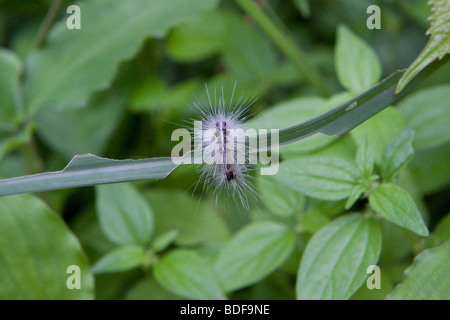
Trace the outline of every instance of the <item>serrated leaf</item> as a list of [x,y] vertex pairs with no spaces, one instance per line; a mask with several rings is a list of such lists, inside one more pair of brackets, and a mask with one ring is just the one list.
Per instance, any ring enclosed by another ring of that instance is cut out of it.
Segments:
[[96,187],[96,210],[100,225],[104,234],[113,242],[120,245],[136,244],[141,245],[148,245],[150,241],[153,231],[153,214],[150,207],[138,191],[128,184],[109,184]]
[[215,7],[218,1],[186,0],[161,1],[157,0],[132,0],[126,1],[99,0],[78,3],[82,14],[81,30],[68,30],[65,17],[52,28],[48,38],[47,45],[42,49],[30,54],[27,64],[27,76],[25,84],[27,105],[29,110],[33,112],[42,107],[72,107],[85,104],[93,92],[108,86],[115,73],[120,62],[133,56],[137,51],[145,38],[151,36],[160,38],[166,34],[170,28],[178,24],[197,18],[203,13]]
[[429,1],[433,6],[431,10],[433,13],[430,18],[432,22],[430,27],[427,32],[427,35],[431,35],[430,39],[425,47],[416,59],[412,63],[399,81],[397,87],[396,92],[402,91],[409,82],[428,65],[433,61],[437,59],[441,59],[450,52],[450,2],[443,0],[431,0]]
[[[31,195],[21,195],[13,197],[0,198],[0,269],[2,273],[0,280],[0,299],[4,300],[11,299],[15,300],[32,299],[92,299],[94,295],[94,282],[89,267],[87,258],[76,238],[58,215],[47,207],[42,201]],[[70,276],[77,277],[73,270],[67,273],[68,267],[73,265],[80,267],[79,272],[80,289],[71,290],[66,286]]]
[[381,74],[381,64],[376,54],[370,46],[365,41],[360,38],[344,25],[339,25],[337,32],[337,41],[335,49],[335,60],[336,72],[339,80],[343,87],[353,92],[358,93],[363,92],[379,81]]
[[373,210],[381,215],[386,219],[400,226],[408,229],[422,236],[428,236],[429,232],[416,205],[411,197],[405,189],[391,183],[381,185],[369,195],[369,203]]
[[400,103],[398,107],[405,119],[407,126],[415,131],[414,147],[419,150],[424,150],[434,148],[445,144],[450,141],[450,127],[448,124],[450,121],[450,110],[448,107],[448,101],[450,101],[450,85],[446,84],[420,90],[410,96]]
[[413,264],[406,270],[404,281],[397,286],[392,293],[388,295],[387,299],[394,300],[450,300],[450,241],[448,241],[438,247],[426,250],[417,256],[414,260]]
[[380,165],[381,174],[382,178],[386,181],[391,181],[394,177],[412,158],[414,154],[414,150],[412,144],[414,133],[412,130],[405,130],[396,137],[389,141],[385,146]]
[[154,276],[157,282],[169,291],[179,296],[189,299],[206,299],[221,300],[226,298],[219,284],[215,273],[205,260],[193,251],[178,249],[171,252],[163,257],[159,263],[154,266]]
[[337,219],[319,230],[309,241],[304,252],[298,272],[296,285],[297,299],[303,300],[320,299],[349,299],[364,282],[367,276],[366,268],[377,263],[381,249],[381,233],[378,223],[374,219],[365,217],[359,214],[352,214]]
[[128,245],[130,246],[119,247],[109,252],[100,258],[93,266],[92,271],[94,274],[111,273],[125,271],[129,270],[142,265],[146,262],[147,256],[145,251],[143,247],[134,245]]
[[257,282],[271,273],[283,263],[289,256],[294,247],[295,241],[295,234],[290,230],[284,226],[273,222],[258,222],[247,226],[236,234],[225,246],[221,251],[215,263],[214,267],[222,285],[227,292],[239,289]]
[[289,160],[281,163],[279,170],[275,178],[281,182],[288,185],[292,188],[299,191],[308,196],[315,198],[326,200],[340,200],[349,197],[357,183],[357,176],[356,169],[349,163],[339,158],[329,157],[308,157]]

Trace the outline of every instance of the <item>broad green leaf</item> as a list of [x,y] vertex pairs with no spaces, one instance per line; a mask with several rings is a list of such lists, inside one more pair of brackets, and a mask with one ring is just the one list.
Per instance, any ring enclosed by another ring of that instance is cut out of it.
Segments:
[[210,265],[200,256],[193,251],[178,249],[171,252],[163,257],[159,263],[154,266],[154,276],[157,282],[169,291],[179,296],[189,299],[206,299],[221,300],[226,298],[218,282],[217,277]]
[[87,153],[98,154],[102,153],[111,135],[118,124],[124,112],[125,102],[125,95],[117,90],[113,91],[110,90],[94,96],[93,98],[85,108],[67,109],[43,109],[39,111],[35,117],[35,123],[37,130],[37,134],[53,149],[70,160],[74,155]]
[[413,94],[400,103],[398,107],[405,119],[407,126],[415,131],[414,146],[418,150],[426,149],[430,149],[444,144],[450,141],[450,127],[448,124],[450,121],[450,110],[448,107],[448,101],[450,101],[450,84],[423,89]]
[[239,231],[225,246],[221,251],[215,263],[215,270],[225,291],[231,291],[239,289],[255,283],[264,278],[271,273],[283,263],[289,256],[294,247],[295,241],[295,234],[285,226],[272,222],[257,222],[247,226]]
[[62,171],[50,172],[7,179],[0,181],[0,196],[22,193],[44,191],[109,183],[143,180],[154,180],[163,179],[175,169],[177,165],[173,163],[171,158],[154,158],[138,160],[117,160],[101,158],[91,154],[76,155]]
[[412,145],[412,141],[415,133],[411,130],[405,130],[400,134],[389,141],[385,146],[382,156],[380,164],[381,175],[385,181],[391,181],[398,172],[412,159],[414,152]]
[[[12,197],[0,198],[0,269],[2,273],[0,280],[0,300],[11,299],[15,300],[30,299],[93,299],[94,283],[87,259],[77,239],[65,224],[62,219],[47,207],[42,201],[31,195],[21,195]],[[69,289],[66,283],[73,284],[78,273],[81,289]],[[79,267],[79,273],[70,269],[67,274],[69,266]]]
[[129,184],[109,184],[96,187],[96,208],[98,217],[102,230],[109,240],[120,245],[136,244],[143,245],[148,245],[152,236],[154,220],[152,210],[140,193]]
[[296,285],[297,299],[303,300],[326,299],[340,300],[350,298],[364,282],[368,275],[366,271],[369,266],[377,263],[381,249],[381,234],[378,223],[374,219],[365,217],[359,214],[352,214],[337,219],[320,230],[310,239],[304,252],[298,272]]
[[441,59],[450,52],[450,2],[443,0],[430,0],[429,3],[433,5],[431,18],[431,25],[426,34],[431,36],[428,43],[419,55],[409,67],[400,80],[397,87],[396,92],[402,91],[407,84],[420,72],[433,61],[437,59]]
[[153,190],[145,193],[145,197],[152,208],[154,213],[155,223],[157,227],[155,231],[155,236],[158,237],[167,232],[173,230],[177,230],[178,234],[174,242],[179,245],[195,245],[217,241],[221,242],[227,239],[229,235],[225,222],[217,212],[210,204],[202,202],[188,194],[182,191],[177,191]]
[[408,229],[422,236],[428,236],[429,232],[416,205],[411,197],[405,189],[391,183],[381,185],[369,195],[369,203],[373,210],[381,215],[386,219],[400,226]]
[[337,41],[335,49],[335,60],[336,72],[339,80],[343,87],[353,92],[358,93],[363,92],[379,81],[381,76],[382,71],[380,62],[375,52],[364,40],[360,38],[344,25],[339,25],[337,32]]
[[179,231],[174,229],[169,231],[168,231],[160,235],[154,239],[151,245],[151,247],[155,252],[159,252],[165,249],[171,244],[173,243],[178,236]]
[[46,46],[42,49],[31,53],[27,62],[26,99],[29,110],[33,112],[42,107],[72,107],[85,104],[92,93],[109,85],[121,61],[131,58],[137,51],[145,38],[150,36],[160,38],[166,34],[169,29],[181,23],[197,18],[207,11],[215,7],[218,1],[186,0],[161,1],[157,0],[132,0],[126,1],[99,0],[78,3],[82,13],[81,30],[69,30],[66,25],[66,16],[54,26],[50,32]]
[[389,107],[384,110],[367,121],[350,132],[350,135],[357,141],[361,141],[361,140],[365,134],[370,142],[367,146],[369,150],[368,151],[373,155],[375,162],[380,163],[386,143],[401,133],[405,128],[405,122],[400,112],[395,107]]
[[94,274],[111,273],[125,271],[144,265],[146,261],[147,257],[146,253],[143,247],[134,245],[129,245],[127,246],[119,247],[109,252],[99,259],[94,265],[92,269]]
[[406,270],[404,281],[397,286],[392,293],[388,295],[387,299],[394,300],[450,300],[450,241],[448,241],[438,247],[426,250],[418,255],[414,260],[412,265]]
[[0,48],[0,126],[0,130],[9,129],[14,129],[21,116],[22,104],[19,86],[19,80],[22,70],[22,63],[18,57],[12,52],[6,49]]
[[326,200],[340,200],[349,197],[357,183],[357,178],[356,169],[349,163],[339,158],[327,157],[305,157],[286,161],[281,163],[278,174],[274,177],[279,181],[304,194],[311,197]]
[[266,207],[272,212],[280,216],[291,216],[302,211],[305,204],[305,197],[299,192],[275,179],[273,176],[260,176],[258,180],[259,182],[259,194]]

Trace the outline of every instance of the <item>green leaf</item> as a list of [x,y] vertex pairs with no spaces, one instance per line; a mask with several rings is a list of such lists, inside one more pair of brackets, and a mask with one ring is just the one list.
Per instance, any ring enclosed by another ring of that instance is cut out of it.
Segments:
[[[94,282],[87,259],[77,239],[61,219],[41,201],[32,195],[21,195],[12,197],[0,198],[0,270],[2,270],[2,277],[0,277],[0,300],[11,299],[15,300],[32,299],[93,299]],[[73,265],[78,266],[80,271],[79,275],[80,289],[71,289],[67,288],[67,282],[71,283],[78,273],[71,271],[67,273],[68,267]]]
[[305,204],[305,198],[302,194],[271,176],[260,176],[258,180],[259,182],[259,193],[266,207],[272,212],[280,216],[291,216],[302,211]]
[[386,219],[400,226],[408,229],[422,236],[428,236],[429,232],[416,205],[411,197],[405,189],[391,183],[381,185],[369,195],[369,203],[373,210],[381,215]]
[[35,117],[35,124],[37,128],[37,134],[52,148],[70,160],[74,155],[87,153],[100,154],[102,153],[111,135],[118,124],[124,112],[125,102],[125,95],[119,91],[111,91],[103,92],[94,96],[93,98],[85,108],[67,109],[43,109],[39,111]]
[[153,214],[151,209],[140,193],[129,184],[110,184],[96,187],[96,208],[100,226],[105,235],[113,242],[120,245],[134,244],[145,245],[149,244],[153,231]]
[[421,150],[434,148],[445,144],[450,141],[450,127],[448,124],[450,121],[450,111],[448,107],[448,102],[450,99],[450,85],[446,84],[421,90],[413,94],[399,104],[399,108],[405,119],[407,126],[415,131],[414,147]]
[[450,300],[450,241],[447,242],[435,248],[426,250],[417,256],[414,260],[413,264],[406,270],[404,281],[397,286],[392,293],[388,295],[387,299],[394,300]]
[[346,210],[350,209],[354,204],[366,190],[365,189],[362,185],[356,185],[353,189],[351,193],[346,202],[345,207]]
[[162,251],[168,247],[171,243],[173,243],[178,236],[179,231],[174,229],[166,232],[162,234],[154,239],[151,245],[153,251],[158,252]]
[[427,35],[431,34],[430,40],[420,54],[412,63],[399,81],[396,92],[402,91],[407,84],[420,72],[433,61],[437,59],[441,59],[450,52],[450,5],[449,1],[435,0],[428,1],[433,5],[432,11],[433,13],[430,18],[432,20],[430,28],[427,31]]
[[178,249],[171,252],[163,257],[159,263],[154,266],[154,276],[158,283],[171,292],[179,296],[189,299],[205,299],[222,300],[226,298],[219,284],[215,273],[205,260],[193,251]]
[[412,145],[412,141],[415,133],[411,130],[406,130],[388,142],[385,147],[382,155],[382,159],[380,165],[381,175],[385,181],[391,181],[394,177],[402,168],[406,166],[408,162],[413,158],[414,152]]
[[356,185],[357,176],[355,168],[347,162],[339,158],[329,157],[309,157],[305,158],[298,158],[280,163],[279,173],[274,177],[281,182],[288,185],[292,188],[299,191],[308,196],[315,198],[326,200],[340,200],[349,197],[352,193],[353,189]]
[[336,72],[340,82],[344,88],[356,93],[360,93],[369,88],[380,80],[382,70],[380,62],[376,54],[370,46],[365,41],[360,38],[344,25],[339,25],[337,32],[337,41],[335,49],[335,58]]
[[146,262],[147,256],[145,251],[143,247],[134,245],[130,245],[128,246],[120,247],[113,250],[109,252],[105,255],[100,258],[94,265],[92,269],[94,274],[108,273],[112,273],[117,272],[126,271],[142,265]]
[[359,142],[366,134],[370,141],[367,146],[376,163],[380,163],[386,143],[401,133],[405,128],[405,122],[400,112],[395,107],[389,107],[384,110],[367,121],[353,130],[350,133],[354,140]]
[[14,129],[21,116],[22,104],[19,85],[19,80],[22,70],[22,63],[18,57],[12,52],[6,49],[0,48],[0,126],[0,130],[9,129]]
[[215,263],[215,270],[225,291],[231,291],[239,289],[255,283],[264,278],[271,273],[277,268],[288,258],[294,247],[295,241],[295,234],[290,230],[284,226],[273,222],[258,222],[247,226],[236,234],[225,246],[221,251]]
[[156,0],[130,0],[126,2],[120,2],[108,0],[98,0],[78,3],[82,13],[81,30],[69,30],[66,26],[66,17],[53,27],[49,35],[46,47],[31,54],[28,60],[27,78],[25,85],[28,109],[33,112],[42,107],[72,107],[85,104],[93,92],[108,86],[117,70],[119,63],[124,60],[131,58],[138,50],[145,38],[149,36],[161,38],[173,27],[181,23],[197,18],[217,5],[218,1],[186,0],[173,0],[169,2]]
[[298,273],[296,286],[297,294],[297,299],[303,300],[320,299],[349,299],[364,282],[367,277],[366,268],[377,263],[381,249],[381,234],[378,223],[374,219],[365,217],[359,214],[352,214],[337,219],[323,228],[312,237],[308,243],[302,258]]
[[176,244],[185,246],[189,246],[218,241],[219,242],[226,240],[229,236],[228,230],[224,220],[216,211],[214,207],[207,203],[203,202],[182,191],[168,190],[153,190],[145,193],[145,197],[153,209],[156,227],[155,234],[156,238],[172,230],[177,230],[178,234],[175,240]]
[[221,11],[217,10],[205,15],[201,19],[191,22],[182,24],[173,30],[168,37],[167,42],[167,53],[171,58],[180,62],[190,63],[204,59],[220,51],[224,46],[224,37],[232,35],[224,33],[226,29],[226,20],[228,16]]
[[359,174],[363,177],[369,177],[372,173],[374,165],[374,159],[372,151],[369,147],[370,143],[367,141],[369,140],[367,134],[364,134],[360,142],[357,150],[356,159],[356,163]]
[[138,160],[117,160],[101,158],[91,154],[76,155],[62,171],[54,172],[50,172],[7,179],[0,181],[0,196],[22,193],[55,190],[74,187],[89,186],[99,184],[143,180],[154,180],[163,179],[175,169],[177,165],[173,163],[171,158],[154,158]]

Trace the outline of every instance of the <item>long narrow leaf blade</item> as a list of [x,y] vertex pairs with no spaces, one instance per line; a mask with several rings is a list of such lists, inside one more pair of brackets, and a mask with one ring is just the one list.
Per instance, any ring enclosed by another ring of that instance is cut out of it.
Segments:
[[7,179],[0,181],[0,196],[32,192],[36,192],[53,190],[109,183],[143,180],[154,180],[163,179],[175,169],[177,165],[173,163],[170,157],[155,158],[136,160],[116,160],[103,158],[90,154],[76,155],[62,171],[54,172],[49,172],[15,178]]

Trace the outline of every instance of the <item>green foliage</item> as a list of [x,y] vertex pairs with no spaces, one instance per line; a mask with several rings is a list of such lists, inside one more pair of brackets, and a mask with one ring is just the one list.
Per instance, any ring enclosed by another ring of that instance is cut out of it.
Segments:
[[340,82],[344,88],[355,93],[363,92],[379,81],[381,76],[381,65],[376,54],[371,47],[356,35],[347,27],[344,25],[338,26],[337,35],[337,42],[335,48],[335,58],[336,72]]
[[448,1],[442,0],[430,0],[429,3],[433,6],[431,10],[432,14],[429,19],[431,19],[431,25],[426,34],[431,36],[426,46],[410,66],[398,84],[397,91],[399,92],[404,89],[407,84],[421,71],[434,60],[444,58],[442,57],[450,52],[450,17],[449,13],[450,9],[450,5]]
[[310,239],[303,255],[297,278],[296,288],[297,292],[297,299],[349,299],[366,279],[366,267],[376,264],[381,250],[381,234],[378,224],[374,219],[364,217],[359,214],[352,214],[337,219],[323,228]]
[[447,242],[435,248],[426,250],[416,257],[412,265],[406,270],[404,281],[396,287],[392,293],[388,295],[387,299],[403,300],[407,299],[412,300],[445,300],[449,298],[448,290],[450,283],[450,267],[448,263],[450,256],[450,241]]
[[[76,238],[61,219],[39,199],[31,195],[19,195],[19,196],[0,198],[0,232],[1,236],[0,247],[1,252],[0,267],[5,276],[0,277],[0,299],[92,299],[94,295],[94,284],[92,274],[90,273],[88,261]],[[71,265],[77,265],[80,269],[80,290],[67,290],[66,283],[69,276],[66,272]]]
[[185,250],[175,250],[163,257],[161,261],[157,263],[154,270],[154,274],[157,281],[168,290],[182,297],[190,299],[225,299],[225,296],[217,280],[217,277],[210,265],[206,261],[193,251]]
[[370,195],[369,199],[371,207],[378,213],[388,220],[393,222],[401,226],[409,229],[423,236],[428,236],[429,233],[413,200],[406,190],[394,184],[387,183],[380,186],[372,193]]
[[214,266],[217,274],[222,284],[226,291],[232,291],[249,285],[258,282],[282,264],[287,259],[293,248],[295,241],[295,234],[285,226],[270,222],[261,222],[249,225],[234,236],[232,240],[220,251]]
[[119,245],[137,244],[144,245],[149,244],[153,231],[153,215],[151,209],[140,194],[132,186],[125,184],[110,184],[96,187],[97,194],[96,199],[96,206],[100,227],[109,240]]
[[[395,71],[412,62],[426,40],[427,14],[422,3],[379,1],[382,12],[381,30],[367,30],[364,19],[367,5],[359,1],[337,1],[325,6],[325,1],[276,1],[128,0],[80,0],[82,30],[67,30],[64,5],[39,26],[49,11],[48,1],[29,2],[20,0],[12,6],[0,1],[0,177],[0,245],[0,299],[427,299],[450,299],[450,222],[448,192],[450,185],[449,77],[448,68],[448,4],[435,0],[430,42],[408,71]],[[258,98],[248,111],[247,128],[280,129],[280,167],[276,175],[266,176],[250,171],[258,197],[245,209],[231,196],[216,194],[197,181],[196,166],[173,164],[171,133],[194,114],[191,101],[206,105],[205,84],[216,100],[223,89],[227,102],[237,81],[233,100]],[[372,265],[380,266],[381,288],[370,289]],[[80,267],[80,290],[68,288],[74,276],[68,270],[71,265]],[[40,191],[37,195],[13,195]]]

